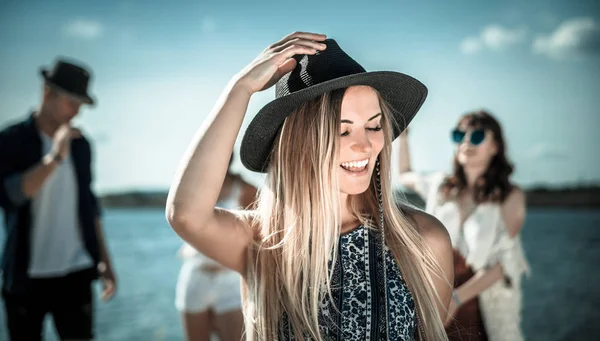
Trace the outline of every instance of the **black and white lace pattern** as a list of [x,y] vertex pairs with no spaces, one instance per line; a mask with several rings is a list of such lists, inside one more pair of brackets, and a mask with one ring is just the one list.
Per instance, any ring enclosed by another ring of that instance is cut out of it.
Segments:
[[[388,293],[389,317],[389,331],[390,335],[389,340],[412,340],[415,334],[416,328],[416,319],[415,304],[413,300],[412,295],[409,290],[403,279],[398,266],[388,266],[387,271],[388,285],[387,289]],[[391,251],[386,247],[386,258],[387,264],[396,264]]]
[[[324,340],[364,341],[397,340],[414,340],[416,333],[416,320],[415,305],[411,294],[401,274],[400,269],[386,245],[383,251],[379,233],[362,226],[340,237],[337,261],[333,269],[333,279],[331,287],[333,304],[328,296],[322,299],[319,312],[320,328]],[[283,328],[283,340],[295,340],[290,334],[291,329],[284,315]],[[384,252],[387,265],[387,294],[383,273],[384,269],[382,260]],[[388,311],[386,319],[385,305],[383,300],[387,300]],[[390,323],[386,329],[386,320]],[[388,329],[390,336],[386,335]]]

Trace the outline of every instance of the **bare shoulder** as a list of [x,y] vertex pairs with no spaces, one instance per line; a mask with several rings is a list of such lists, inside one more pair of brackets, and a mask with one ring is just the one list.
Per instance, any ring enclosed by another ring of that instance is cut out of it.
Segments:
[[519,187],[518,186],[514,186],[506,198],[503,204],[504,207],[511,206],[525,206],[526,202],[526,195],[524,191]]
[[[444,225],[434,216],[423,211],[400,204],[399,208],[408,218],[413,224],[421,236],[424,242],[432,252],[438,264],[444,272],[449,283],[453,283],[453,253],[451,240],[448,232]],[[439,284],[440,288],[445,285]]]
[[445,320],[452,292],[452,283],[454,283],[454,263],[452,246],[448,231],[440,221],[435,217],[423,211],[405,206],[399,206],[402,211],[412,222],[423,238],[423,240],[432,253],[437,266],[429,269],[433,284],[439,298],[437,304],[438,312],[441,318]]
[[515,185],[502,204],[502,216],[510,237],[513,237],[520,233],[526,216],[526,195],[524,191]]
[[425,212],[405,205],[401,205],[400,208],[405,215],[410,219],[423,238],[424,241],[434,250],[441,251],[442,253],[451,252],[451,244],[449,234],[444,225],[434,216]]

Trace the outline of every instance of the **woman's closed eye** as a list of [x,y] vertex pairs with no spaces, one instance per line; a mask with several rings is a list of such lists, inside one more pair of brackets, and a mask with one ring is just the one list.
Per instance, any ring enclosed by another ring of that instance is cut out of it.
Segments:
[[[378,127],[364,128],[369,131],[377,132],[382,130],[382,127],[380,126],[376,126]],[[350,131],[348,130],[341,132],[341,136],[348,136],[350,133]]]

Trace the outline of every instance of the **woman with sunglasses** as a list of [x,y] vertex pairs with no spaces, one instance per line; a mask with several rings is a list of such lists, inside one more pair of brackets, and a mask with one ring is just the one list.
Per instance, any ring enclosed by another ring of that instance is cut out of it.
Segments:
[[435,216],[447,227],[454,249],[455,280],[453,294],[445,326],[450,340],[467,340],[514,341],[523,340],[520,324],[521,318],[521,295],[520,280],[522,275],[530,271],[523,252],[519,235],[526,215],[525,196],[522,190],[509,180],[514,168],[506,156],[504,137],[500,124],[492,115],[484,111],[476,111],[462,116],[451,134],[451,139],[456,145],[453,173],[448,175],[440,173],[426,176],[412,172],[406,131],[400,136],[400,183],[421,195],[426,201],[426,211]]

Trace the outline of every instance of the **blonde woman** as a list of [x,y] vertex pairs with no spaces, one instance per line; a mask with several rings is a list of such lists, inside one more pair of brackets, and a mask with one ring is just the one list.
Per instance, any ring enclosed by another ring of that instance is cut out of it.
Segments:
[[[445,228],[432,216],[406,208],[399,210],[394,202],[390,182],[391,143],[414,116],[426,97],[426,87],[411,77],[395,72],[367,72],[332,40],[320,34],[296,32],[269,46],[232,80],[193,140],[170,190],[166,212],[169,223],[180,236],[201,252],[242,275],[246,340],[414,340],[446,340],[443,324],[450,299],[453,277],[451,244]],[[240,154],[243,163],[249,170],[267,173],[266,186],[260,190],[256,211],[244,212],[214,208],[226,172],[228,161],[252,94],[276,84],[276,99],[261,109],[244,133]]]
[[521,276],[529,271],[520,240],[520,231],[524,223],[526,212],[524,192],[510,180],[513,167],[506,154],[505,141],[501,126],[491,114],[485,111],[475,111],[462,116],[451,133],[452,140],[456,145],[453,174],[436,173],[426,176],[411,171],[410,157],[406,130],[400,137],[400,179],[403,184],[421,194],[427,201],[427,211],[442,221],[448,230],[454,247],[455,279],[455,289],[446,322],[449,340],[494,341],[516,341],[523,340],[521,328]]

